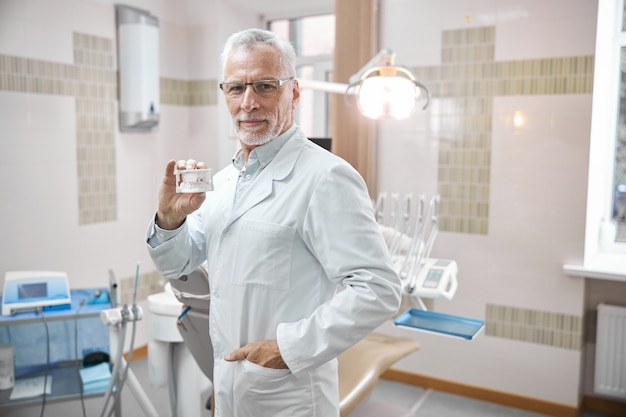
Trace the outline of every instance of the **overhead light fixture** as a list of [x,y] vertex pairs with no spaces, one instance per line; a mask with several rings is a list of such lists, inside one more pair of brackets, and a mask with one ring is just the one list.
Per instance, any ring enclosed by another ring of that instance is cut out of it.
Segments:
[[408,117],[418,102],[422,91],[425,93],[425,103],[422,109],[426,109],[430,102],[430,92],[422,83],[418,82],[413,74],[406,67],[394,65],[395,53],[387,49],[383,49],[355,75],[351,78],[351,82],[346,91],[347,95],[353,92],[357,97],[357,102],[359,109],[364,116],[374,119],[402,119]]
[[[372,119],[402,119],[408,117],[424,93],[424,99],[425,103],[422,109],[426,109],[430,102],[431,95],[427,87],[418,81],[412,73],[405,67],[394,65],[395,53],[387,49],[383,49],[375,56],[360,70],[350,78],[350,84],[346,84],[306,80],[299,80],[300,87],[336,93],[343,93],[347,103],[355,101],[360,112],[365,116]],[[351,100],[351,96],[356,96],[355,100]]]

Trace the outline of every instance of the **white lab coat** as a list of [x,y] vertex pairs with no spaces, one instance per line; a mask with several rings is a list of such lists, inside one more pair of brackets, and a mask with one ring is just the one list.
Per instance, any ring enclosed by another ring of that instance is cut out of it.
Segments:
[[[168,278],[176,278],[190,272],[206,259],[208,264],[211,296],[210,311],[210,335],[214,349],[214,378],[216,415],[223,417],[330,417],[339,415],[338,406],[337,356],[392,316],[399,308],[401,287],[383,238],[374,217],[372,205],[362,178],[349,164],[306,139],[298,128],[287,131],[291,136],[272,161],[257,177],[234,207],[233,198],[239,172],[231,165],[214,176],[215,191],[209,192],[202,207],[187,219],[176,236],[154,248],[148,246],[155,263]],[[248,343],[266,339],[277,340],[282,357],[289,369],[280,370],[265,368],[247,361],[232,363],[222,359],[231,351]],[[152,222],[147,236],[156,233]]]

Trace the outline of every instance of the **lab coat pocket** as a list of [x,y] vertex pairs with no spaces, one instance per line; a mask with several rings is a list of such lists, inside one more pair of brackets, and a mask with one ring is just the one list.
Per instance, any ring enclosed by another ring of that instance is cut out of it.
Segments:
[[289,369],[285,369],[267,368],[249,361],[250,360],[243,360],[243,366],[247,372],[272,379],[280,378],[285,376],[290,373]]
[[240,414],[247,417],[270,416],[287,416],[291,417],[306,416],[312,416],[311,403],[303,399],[311,398],[312,394],[308,378],[297,378],[287,369],[276,369],[266,368],[248,361],[244,360],[235,381],[235,396]]
[[246,395],[251,398],[255,398],[270,395],[276,395],[283,392],[285,387],[290,385],[290,381],[295,378],[288,369],[277,369],[267,368],[251,362],[247,360],[242,360],[243,371],[240,375],[240,388],[245,388]]
[[237,249],[243,259],[234,266],[234,272],[231,279],[232,284],[257,287],[274,290],[284,290],[289,289],[292,258],[293,242],[295,234],[295,229],[284,225],[248,220],[242,220],[238,226]]

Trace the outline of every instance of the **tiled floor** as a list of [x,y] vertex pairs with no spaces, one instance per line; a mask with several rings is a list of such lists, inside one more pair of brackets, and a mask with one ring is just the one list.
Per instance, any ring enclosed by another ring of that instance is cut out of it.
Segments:
[[[427,391],[421,388],[385,380],[380,380],[365,407],[361,407],[350,417],[372,417],[376,416],[395,417],[480,417],[545,417],[545,415],[468,398],[436,391]],[[390,403],[405,411],[385,412],[385,407],[381,405],[377,411],[371,414],[368,410],[375,408],[377,404],[385,404],[388,408]],[[580,417],[610,417],[601,414],[585,413]]]
[[[371,396],[354,411],[350,417],[514,417],[540,417],[544,415],[440,392],[426,391],[421,388],[384,380],[380,380]],[[34,417],[38,416],[59,417],[101,417],[104,398],[97,397],[84,400],[85,414],[80,400],[65,402],[47,403],[42,411],[41,404],[0,413],[0,417]],[[133,361],[131,368],[160,417],[171,417],[169,393],[167,388],[156,388],[151,385],[148,374],[147,359]],[[126,383],[122,392],[122,417],[140,417],[146,415]],[[599,414],[585,413],[583,417],[609,417]],[[201,417],[210,417],[209,410],[203,412]]]

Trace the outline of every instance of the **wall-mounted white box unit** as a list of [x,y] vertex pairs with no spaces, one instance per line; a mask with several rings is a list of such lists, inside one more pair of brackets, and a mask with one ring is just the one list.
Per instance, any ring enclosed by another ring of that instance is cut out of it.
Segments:
[[158,19],[145,10],[123,5],[116,5],[119,82],[119,116],[120,132],[147,132],[159,123],[160,105],[159,47],[159,32]]

